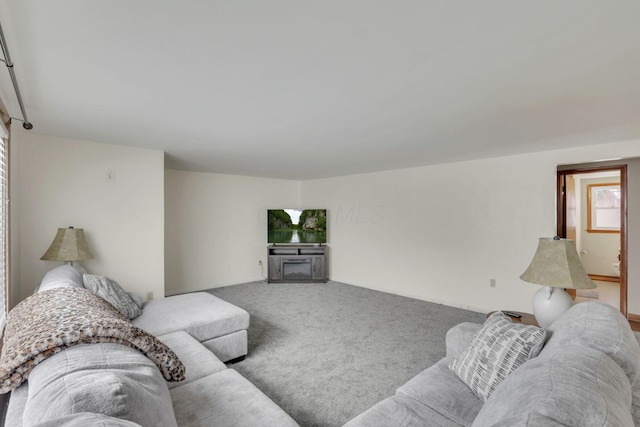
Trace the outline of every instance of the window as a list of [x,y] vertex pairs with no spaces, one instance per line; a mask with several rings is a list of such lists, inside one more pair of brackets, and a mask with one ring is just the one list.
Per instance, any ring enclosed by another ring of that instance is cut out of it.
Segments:
[[587,203],[588,207],[587,212],[587,232],[613,233],[620,233],[621,207],[621,191],[620,184],[616,183],[608,183],[606,184],[592,184],[587,186]]
[[9,209],[8,204],[9,200],[8,195],[9,186],[8,183],[9,175],[8,171],[9,167],[8,144],[8,133],[6,128],[0,119],[0,283],[2,288],[0,291],[0,336],[3,333],[8,307],[8,290],[9,286],[8,277],[8,213]]

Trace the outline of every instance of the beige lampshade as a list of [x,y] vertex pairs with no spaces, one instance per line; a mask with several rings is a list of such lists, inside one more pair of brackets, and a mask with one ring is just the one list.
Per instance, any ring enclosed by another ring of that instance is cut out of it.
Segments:
[[84,230],[71,227],[67,228],[59,228],[55,237],[49,248],[46,252],[40,259],[54,261],[77,261],[81,260],[92,259],[93,255],[90,251],[84,234]]
[[597,286],[589,277],[584,268],[579,257],[574,240],[555,238],[540,238],[537,250],[528,268],[520,277],[524,281],[540,285],[561,288],[584,289],[596,288]]

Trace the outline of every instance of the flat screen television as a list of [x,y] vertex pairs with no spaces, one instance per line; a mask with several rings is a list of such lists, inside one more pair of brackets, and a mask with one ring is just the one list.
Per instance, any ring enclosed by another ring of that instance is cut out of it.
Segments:
[[268,244],[321,244],[326,243],[327,229],[327,213],[326,209],[268,209]]

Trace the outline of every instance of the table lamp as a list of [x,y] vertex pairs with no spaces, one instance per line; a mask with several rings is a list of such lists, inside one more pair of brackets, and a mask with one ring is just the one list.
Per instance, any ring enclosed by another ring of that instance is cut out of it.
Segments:
[[537,250],[528,268],[520,277],[523,281],[545,286],[535,293],[533,299],[533,310],[537,321],[541,327],[545,328],[549,326],[566,311],[572,306],[572,298],[563,290],[567,288],[576,289],[588,289],[597,287],[585,271],[578,254],[574,240],[562,239],[557,236],[553,238],[540,238]]
[[89,249],[84,233],[84,229],[79,229],[72,227],[67,228],[59,228],[54,239],[46,253],[39,259],[43,260],[58,261],[63,261],[72,265],[74,261],[84,260],[94,258]]

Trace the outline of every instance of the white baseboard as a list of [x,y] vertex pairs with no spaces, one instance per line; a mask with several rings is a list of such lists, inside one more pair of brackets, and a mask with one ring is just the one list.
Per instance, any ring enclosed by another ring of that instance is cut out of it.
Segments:
[[339,280],[331,279],[333,281],[350,285],[373,290],[394,295],[410,298],[432,303],[444,305],[455,308],[463,309],[480,313],[486,314],[490,311],[484,308],[456,303],[451,301],[438,299],[434,298],[426,298],[408,293],[396,292],[389,291],[388,289],[383,289],[372,287],[354,284]]

